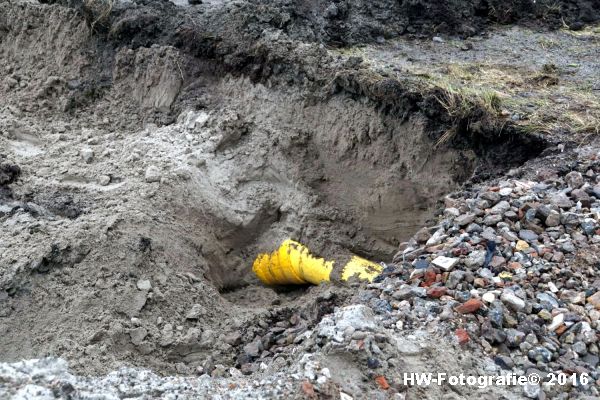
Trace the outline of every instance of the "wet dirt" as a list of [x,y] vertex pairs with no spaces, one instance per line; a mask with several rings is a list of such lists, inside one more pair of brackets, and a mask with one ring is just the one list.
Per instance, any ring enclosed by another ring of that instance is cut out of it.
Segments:
[[[440,35],[455,35],[463,38],[474,36],[489,29],[492,25],[517,24],[543,30],[560,28],[565,26],[580,29],[586,25],[598,21],[600,14],[594,0],[567,0],[563,1],[547,0],[514,0],[508,1],[490,0],[456,0],[440,2],[425,0],[398,1],[384,0],[367,1],[357,0],[315,1],[268,1],[256,0],[233,6],[232,12],[244,16],[260,14],[255,20],[244,18],[249,21],[280,29],[292,38],[308,41],[324,42],[332,46],[343,46],[382,41],[400,36],[429,37]],[[210,1],[193,7],[203,8],[207,6],[221,5],[234,2]],[[174,4],[189,6],[186,1],[178,0]]]
[[[383,34],[374,26],[357,33],[359,39],[333,37],[331,32],[345,30],[337,23],[321,31],[298,24],[303,18],[284,19],[286,11],[260,2],[245,2],[239,7],[217,1],[183,10],[167,2],[120,3],[108,20],[92,25],[77,1],[73,8],[20,1],[0,3],[0,53],[11,62],[0,70],[4,103],[0,111],[0,145],[5,158],[0,174],[1,198],[0,289],[0,355],[4,361],[54,354],[68,358],[76,371],[86,374],[104,373],[126,363],[151,368],[160,373],[195,373],[198,367],[210,370],[217,364],[239,367],[247,362],[243,346],[261,340],[265,359],[285,350],[268,332],[278,322],[283,329],[307,329],[350,297],[351,289],[341,286],[303,288],[287,292],[260,287],[250,271],[256,253],[271,250],[287,237],[306,243],[317,255],[336,255],[351,252],[379,261],[389,262],[398,245],[433,215],[438,199],[484,169],[504,170],[540,153],[546,142],[539,138],[516,135],[509,127],[501,131],[483,129],[479,141],[460,140],[445,149],[432,150],[441,132],[451,123],[430,93],[415,93],[410,87],[372,72],[351,58],[339,57],[315,43],[294,43],[272,27],[280,26],[290,37],[343,43]],[[355,12],[382,6],[359,4]],[[415,23],[420,32],[431,27]]]

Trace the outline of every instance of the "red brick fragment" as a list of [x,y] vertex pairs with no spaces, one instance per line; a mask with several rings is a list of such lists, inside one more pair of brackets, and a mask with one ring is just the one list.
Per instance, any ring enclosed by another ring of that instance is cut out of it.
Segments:
[[423,281],[421,284],[421,286],[425,287],[429,287],[430,286],[434,283],[436,282],[436,274],[435,272],[431,270],[427,270],[424,276]]
[[377,376],[375,379],[375,380],[381,389],[386,390],[388,390],[390,387],[385,377],[383,376]]
[[427,290],[427,296],[431,298],[439,298],[447,293],[447,288],[443,287],[432,287]]
[[471,299],[456,307],[455,311],[459,313],[464,314],[474,313],[481,308],[482,304],[481,300],[475,299]]
[[463,329],[459,328],[460,329],[456,329],[455,334],[458,340],[459,345],[463,345],[467,343],[470,339],[470,337],[467,331]]
[[302,391],[307,397],[312,398],[316,398],[316,393],[315,393],[313,385],[308,381],[303,381],[301,385],[301,389]]

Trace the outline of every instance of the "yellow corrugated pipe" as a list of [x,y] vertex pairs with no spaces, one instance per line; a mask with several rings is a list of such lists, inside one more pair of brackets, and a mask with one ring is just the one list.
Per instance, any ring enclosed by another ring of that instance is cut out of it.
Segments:
[[[253,264],[253,270],[259,279],[267,285],[313,284],[317,285],[323,282],[330,282],[335,262],[312,256],[307,246],[287,238],[278,249],[271,253],[263,253],[258,255]],[[352,256],[349,262],[344,265],[340,275],[341,281],[346,281],[355,275],[362,280],[372,281],[383,270],[383,266],[357,256]]]

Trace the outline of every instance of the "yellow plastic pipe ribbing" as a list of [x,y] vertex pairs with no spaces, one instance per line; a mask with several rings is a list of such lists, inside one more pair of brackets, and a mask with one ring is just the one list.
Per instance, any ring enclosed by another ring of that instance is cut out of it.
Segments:
[[[267,285],[313,284],[317,285],[323,282],[330,282],[335,262],[312,256],[307,246],[287,238],[278,249],[271,253],[263,253],[258,255],[253,264],[253,270],[259,279]],[[343,282],[355,276],[359,279],[371,281],[384,270],[381,265],[353,255],[351,259],[343,268],[339,277]]]

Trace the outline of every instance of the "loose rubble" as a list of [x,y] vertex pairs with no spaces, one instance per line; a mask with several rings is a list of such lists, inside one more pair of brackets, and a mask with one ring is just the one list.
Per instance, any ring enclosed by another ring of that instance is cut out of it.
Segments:
[[[207,362],[197,369],[198,377],[159,378],[149,372],[126,368],[102,378],[84,378],[69,374],[65,362],[52,359],[0,365],[0,378],[7,382],[3,391],[21,399],[33,393],[40,398],[49,390],[67,390],[84,398],[94,389],[111,399],[127,387],[126,393],[144,394],[161,392],[186,398],[217,392],[232,398],[242,398],[250,393],[253,384],[262,387],[257,399],[275,394],[292,398],[335,396],[351,400],[367,393],[374,398],[405,398],[420,387],[402,383],[403,372],[449,372],[458,369],[473,375],[537,374],[543,378],[541,384],[487,388],[495,397],[546,399],[595,398],[600,395],[598,337],[600,329],[600,281],[598,277],[600,195],[597,190],[600,167],[600,153],[590,147],[578,151],[568,180],[591,196],[586,206],[574,200],[565,172],[539,170],[541,160],[512,171],[505,177],[446,196],[437,224],[420,231],[406,243],[385,270],[372,284],[352,282],[348,297],[335,299],[336,285],[313,288],[320,291],[317,305],[339,304],[315,321],[308,320],[302,312],[270,325],[251,340],[235,331],[221,338],[228,346],[240,346],[241,352],[234,366]],[[548,373],[587,376],[586,384],[551,385]],[[180,328],[164,324],[161,346],[171,346]],[[142,345],[149,332],[142,326],[128,331],[133,344]],[[206,312],[200,304],[191,304],[185,319],[198,320]],[[440,398],[449,388],[443,385],[427,391],[427,398]],[[556,227],[544,223],[552,210],[559,214],[562,222]],[[498,223],[481,228],[486,217],[496,212],[503,217]],[[558,192],[567,196],[570,206],[558,207],[553,203]],[[154,287],[148,279],[138,280],[136,289],[143,293]],[[476,388],[461,388],[463,397],[474,398]],[[565,251],[565,243],[571,243],[570,251]],[[463,215],[475,215],[465,222]]]
[[[447,196],[444,200],[445,206],[437,225],[421,231],[405,244],[395,258],[397,269],[379,283],[369,286],[381,290],[380,300],[389,301],[392,308],[416,311],[425,306],[426,326],[435,326],[442,320],[451,325],[458,342],[466,346],[482,348],[502,368],[524,374],[530,371],[587,374],[592,382],[583,388],[557,385],[528,386],[523,389],[527,398],[542,398],[540,393],[552,398],[570,398],[585,394],[598,397],[599,361],[598,341],[600,329],[600,223],[600,152],[593,148],[585,148],[577,151],[570,171],[553,169],[540,161],[524,168],[512,170],[506,177]],[[399,299],[394,288],[401,285],[404,295]],[[420,295],[416,288],[427,288],[427,295]],[[405,314],[404,326],[414,322]]]

